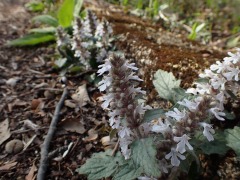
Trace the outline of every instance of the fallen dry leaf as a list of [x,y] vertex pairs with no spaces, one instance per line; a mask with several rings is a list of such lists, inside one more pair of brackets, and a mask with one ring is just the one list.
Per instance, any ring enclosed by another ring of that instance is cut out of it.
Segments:
[[0,171],[8,170],[16,166],[17,164],[17,162],[10,162],[0,167]]
[[76,108],[78,106],[72,101],[74,100],[65,100],[64,102],[65,106],[72,108]]
[[35,161],[34,161],[32,166],[28,174],[25,178],[25,180],[34,180],[36,176],[37,175],[34,175],[37,170],[37,167],[35,165]]
[[98,138],[98,134],[97,131],[93,130],[95,129],[90,129],[88,132],[88,134],[89,136],[85,138],[83,138],[84,143],[85,142],[88,142],[96,140]]
[[83,124],[79,121],[74,119],[68,119],[60,123],[60,126],[67,131],[72,132],[76,132],[80,134],[82,134],[86,132],[86,129],[85,129]]
[[79,107],[85,106],[86,105],[89,100],[90,102],[90,98],[89,98],[86,86],[86,84],[82,84],[84,85],[79,86],[75,93],[70,97],[77,102]]
[[0,122],[0,145],[10,137],[11,135],[9,128],[9,123],[8,119],[3,120],[5,121]]

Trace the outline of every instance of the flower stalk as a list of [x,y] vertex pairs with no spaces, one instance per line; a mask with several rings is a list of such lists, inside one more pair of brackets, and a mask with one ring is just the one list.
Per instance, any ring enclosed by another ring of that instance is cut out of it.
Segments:
[[134,63],[129,63],[124,57],[113,54],[106,59],[105,64],[99,66],[100,68],[98,71],[99,75],[102,75],[108,72],[108,74],[103,76],[103,80],[99,83],[100,85],[99,87],[100,91],[107,91],[107,95],[103,97],[104,101],[102,107],[105,109],[109,108],[109,115],[110,117],[109,122],[111,127],[118,130],[118,135],[120,140],[120,144],[121,150],[126,159],[130,158],[131,151],[128,146],[132,143],[133,139],[140,138],[144,133],[142,129],[142,117],[145,112],[145,110],[149,108],[144,106],[136,101],[136,96],[143,95],[147,93],[140,88],[136,88],[137,82],[142,81],[134,72],[139,68],[136,68]]

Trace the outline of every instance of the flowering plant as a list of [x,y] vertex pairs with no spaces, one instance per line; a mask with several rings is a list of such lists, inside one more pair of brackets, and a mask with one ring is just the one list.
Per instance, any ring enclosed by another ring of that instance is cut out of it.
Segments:
[[97,65],[103,61],[103,59],[107,57],[109,52],[112,50],[114,38],[112,36],[112,28],[109,23],[109,22],[104,19],[101,21],[97,18],[95,14],[89,10],[86,12],[86,16],[82,21],[79,17],[75,17],[73,25],[73,29],[72,36],[65,32],[61,27],[57,29],[57,49],[62,57],[54,63],[61,68],[74,68],[78,67],[82,69],[88,70],[92,68],[97,68]]
[[[160,177],[163,173],[176,172],[176,169],[186,171],[189,169],[194,160],[199,164],[198,153],[204,153],[208,154],[213,153],[225,154],[230,147],[234,149],[239,156],[240,152],[239,148],[232,144],[240,139],[233,136],[233,133],[240,135],[240,127],[235,127],[234,130],[228,129],[224,133],[219,133],[213,129],[213,124],[211,124],[211,119],[215,119],[222,121],[230,117],[224,106],[229,98],[238,96],[239,88],[239,84],[240,48],[235,54],[229,53],[230,57],[224,58],[222,62],[218,61],[200,75],[201,80],[195,83],[196,87],[184,90],[179,87],[180,83],[172,74],[160,70],[155,74],[153,83],[160,96],[164,93],[164,98],[176,104],[168,111],[161,109],[152,109],[136,101],[140,94],[145,96],[146,92],[137,87],[136,82],[142,81],[133,71],[137,70],[134,63],[129,63],[123,56],[112,55],[106,59],[104,64],[100,65],[99,75],[104,75],[99,87],[99,91],[106,91],[102,107],[109,110],[109,122],[111,127],[117,130],[118,134],[120,148],[123,156],[118,153],[114,156],[109,150],[104,153],[95,154],[77,171],[82,174],[87,174],[89,179],[98,179],[111,176],[115,179],[152,179]],[[181,166],[187,161],[188,167]],[[212,141],[215,142],[214,146],[210,146]]]

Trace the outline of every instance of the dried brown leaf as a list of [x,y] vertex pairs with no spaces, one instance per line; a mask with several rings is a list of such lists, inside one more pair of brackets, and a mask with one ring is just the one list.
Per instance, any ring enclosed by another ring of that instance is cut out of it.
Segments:
[[33,162],[33,164],[28,174],[25,178],[25,180],[35,180],[36,177],[35,172],[37,171],[37,167],[35,166],[35,162]]
[[90,129],[88,132],[88,134],[89,136],[83,139],[84,142],[88,142],[96,140],[98,138],[98,134],[97,131],[93,130],[95,129]]
[[9,128],[9,123],[8,119],[3,120],[5,121],[0,122],[0,145],[10,137],[11,135]]
[[79,86],[75,93],[70,97],[77,102],[79,107],[85,106],[86,105],[89,100],[90,102],[90,98],[89,98],[86,86],[86,84],[82,84],[84,85]]
[[10,162],[0,167],[0,171],[8,170],[16,166],[17,164],[17,162]]
[[61,127],[67,131],[72,132],[76,132],[80,134],[82,134],[86,132],[86,129],[85,129],[83,124],[79,121],[74,119],[68,119],[66,120],[62,122],[61,121],[61,125],[60,123]]

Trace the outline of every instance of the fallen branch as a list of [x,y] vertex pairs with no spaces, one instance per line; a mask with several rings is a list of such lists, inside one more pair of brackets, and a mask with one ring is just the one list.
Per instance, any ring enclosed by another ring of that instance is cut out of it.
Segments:
[[58,121],[61,108],[64,102],[64,100],[68,93],[67,88],[66,86],[65,88],[62,95],[60,100],[57,105],[55,109],[54,115],[51,122],[48,132],[43,144],[42,143],[41,152],[41,156],[39,168],[37,176],[37,180],[43,180],[45,179],[45,175],[48,165],[48,155],[50,143],[55,132],[57,123]]

